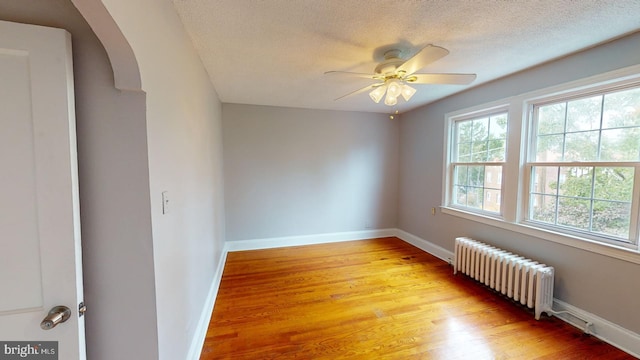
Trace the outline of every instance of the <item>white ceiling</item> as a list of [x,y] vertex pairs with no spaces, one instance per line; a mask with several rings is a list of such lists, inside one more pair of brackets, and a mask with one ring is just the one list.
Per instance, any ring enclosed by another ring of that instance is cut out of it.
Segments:
[[[388,113],[397,110],[403,112],[466,89],[636,31],[640,30],[640,0],[405,0],[172,0],[199,53],[222,102],[322,109],[349,110]],[[451,85],[420,85],[415,96],[407,103],[402,100],[394,107],[373,103],[366,92],[337,101],[333,99],[369,84],[365,79],[340,80],[322,73],[332,70],[372,73],[384,50],[397,45],[408,58],[428,43],[449,49],[449,55],[425,67],[420,72],[477,73],[477,80],[469,86]]]

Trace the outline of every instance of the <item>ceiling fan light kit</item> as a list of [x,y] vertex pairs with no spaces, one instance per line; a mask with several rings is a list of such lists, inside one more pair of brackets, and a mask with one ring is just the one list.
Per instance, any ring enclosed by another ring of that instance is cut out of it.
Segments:
[[388,80],[382,85],[374,88],[369,94],[369,95],[374,102],[379,103],[386,92],[386,95],[384,103],[389,106],[397,105],[397,99],[400,95],[406,102],[416,93],[416,89],[408,85],[397,80]]
[[431,63],[445,56],[449,53],[446,49],[432,45],[427,45],[406,61],[400,58],[401,50],[393,49],[385,52],[384,59],[375,69],[375,74],[370,74],[336,71],[329,71],[324,74],[334,74],[373,79],[377,82],[338,98],[336,100],[370,90],[369,96],[377,104],[384,98],[384,105],[393,106],[397,104],[399,95],[407,102],[418,91],[406,83],[417,84],[450,84],[467,85],[475,80],[476,74],[424,74],[415,72]]

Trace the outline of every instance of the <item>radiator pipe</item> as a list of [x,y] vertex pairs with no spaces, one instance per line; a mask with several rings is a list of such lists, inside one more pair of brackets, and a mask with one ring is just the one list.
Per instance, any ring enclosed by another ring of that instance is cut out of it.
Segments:
[[549,312],[555,315],[562,314],[568,314],[584,322],[585,324],[585,328],[584,326],[583,332],[588,335],[590,335],[593,333],[590,331],[590,327],[593,326],[593,323],[585,319],[578,315],[566,310],[562,311],[555,311],[551,309],[552,310],[546,310]]

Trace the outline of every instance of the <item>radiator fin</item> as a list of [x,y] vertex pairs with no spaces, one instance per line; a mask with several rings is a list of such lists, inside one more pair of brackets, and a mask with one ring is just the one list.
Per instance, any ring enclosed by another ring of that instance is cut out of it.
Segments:
[[553,299],[554,268],[478,241],[467,237],[459,237],[455,239],[454,274],[459,271],[483,284],[528,307],[534,309],[536,321],[540,319],[542,312],[551,315]]

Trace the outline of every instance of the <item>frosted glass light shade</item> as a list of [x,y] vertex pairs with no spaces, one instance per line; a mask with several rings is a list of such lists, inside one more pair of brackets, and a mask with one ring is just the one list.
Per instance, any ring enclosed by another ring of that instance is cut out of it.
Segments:
[[401,85],[398,81],[392,80],[388,82],[387,89],[387,93],[391,95],[392,97],[396,98],[401,95],[402,89],[402,83]]
[[397,104],[397,97],[392,95],[389,90],[388,92],[387,90],[387,94],[384,101],[385,105],[392,106]]
[[384,95],[387,89],[387,85],[383,85],[377,87],[368,94],[375,103],[379,103]]
[[416,93],[416,89],[408,85],[404,84],[402,87],[401,94],[405,101],[409,101],[410,98]]

